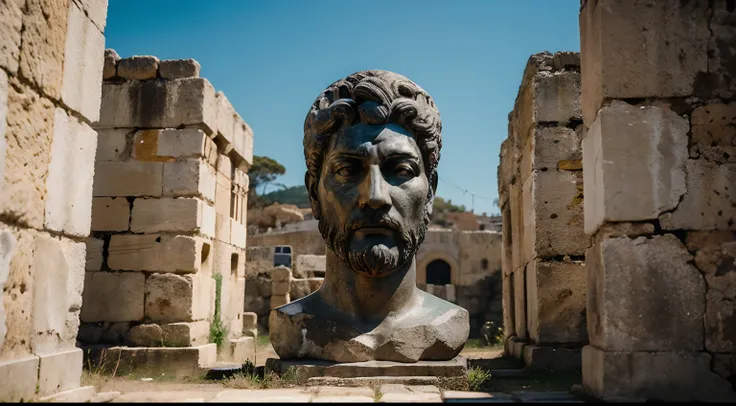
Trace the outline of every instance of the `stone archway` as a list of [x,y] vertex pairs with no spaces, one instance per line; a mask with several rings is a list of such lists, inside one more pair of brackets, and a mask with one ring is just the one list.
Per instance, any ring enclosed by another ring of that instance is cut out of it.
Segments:
[[433,251],[428,253],[420,258],[417,258],[417,285],[425,285],[429,283],[428,275],[428,269],[429,265],[436,261],[441,261],[449,266],[450,274],[448,284],[457,284],[459,272],[460,269],[457,260],[451,255],[445,252],[439,251]]
[[426,268],[426,280],[427,284],[438,285],[444,285],[451,284],[451,266],[445,261],[441,259],[435,259],[428,264]]

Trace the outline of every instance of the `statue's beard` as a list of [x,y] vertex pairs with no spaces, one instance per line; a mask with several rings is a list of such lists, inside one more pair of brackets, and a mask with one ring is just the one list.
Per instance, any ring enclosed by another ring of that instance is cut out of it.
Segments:
[[[318,227],[329,249],[352,269],[357,272],[368,277],[377,278],[386,276],[399,269],[404,269],[410,265],[425,236],[430,219],[430,215],[426,206],[423,212],[423,221],[415,228],[407,229],[398,221],[385,214],[368,223],[361,221],[349,221],[343,225],[335,224],[334,215],[321,213]],[[364,226],[374,226],[379,224],[392,230],[395,244],[390,247],[383,244],[367,245],[358,249],[353,249],[354,231]]]

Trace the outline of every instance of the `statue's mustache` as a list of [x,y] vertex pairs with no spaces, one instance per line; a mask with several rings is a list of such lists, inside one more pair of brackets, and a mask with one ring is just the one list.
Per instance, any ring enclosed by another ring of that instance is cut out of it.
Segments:
[[346,234],[351,235],[357,230],[361,228],[372,227],[384,227],[390,229],[400,235],[401,235],[403,227],[400,221],[388,215],[383,215],[366,218],[361,217],[354,220],[348,221],[345,227]]

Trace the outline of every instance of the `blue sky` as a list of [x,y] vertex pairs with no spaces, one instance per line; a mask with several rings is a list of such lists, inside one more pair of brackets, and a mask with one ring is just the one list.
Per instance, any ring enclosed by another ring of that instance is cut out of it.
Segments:
[[439,170],[438,195],[470,208],[475,194],[474,212],[498,212],[491,199],[498,197],[496,175],[500,145],[507,135],[507,115],[512,109],[525,63],[531,54],[544,51],[579,51],[578,14],[580,0],[480,0],[476,1],[398,0],[349,1],[345,0],[109,0],[105,47],[115,49],[121,56],[154,55],[162,59],[194,58],[202,65],[201,75],[226,94],[235,108],[254,130],[254,154],[273,157],[286,167],[286,174],[278,180],[288,186],[303,184],[305,169],[302,144],[304,118],[311,104],[323,89],[334,81],[357,71],[369,69],[391,70],[409,77],[432,95],[440,111],[443,124],[443,145]]

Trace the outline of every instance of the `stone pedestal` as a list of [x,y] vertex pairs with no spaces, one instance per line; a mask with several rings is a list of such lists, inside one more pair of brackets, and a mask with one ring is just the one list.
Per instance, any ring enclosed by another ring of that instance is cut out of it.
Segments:
[[292,367],[298,382],[306,382],[314,378],[315,382],[329,379],[330,385],[341,386],[354,386],[350,383],[356,380],[365,383],[364,380],[371,380],[371,383],[394,383],[426,385],[429,378],[465,378],[467,371],[467,360],[461,356],[457,356],[449,361],[419,361],[415,363],[406,363],[386,361],[371,361],[348,363],[339,363],[317,360],[284,360],[271,358],[267,359],[265,367],[267,373],[272,372],[282,375]]
[[108,372],[115,371],[117,376],[123,376],[131,373],[161,376],[165,374],[176,378],[193,377],[204,373],[206,368],[214,365],[217,360],[217,344],[206,344],[198,346],[174,348],[170,347],[115,347],[105,348],[98,346],[86,348],[87,356],[92,358],[92,363],[98,365]]

